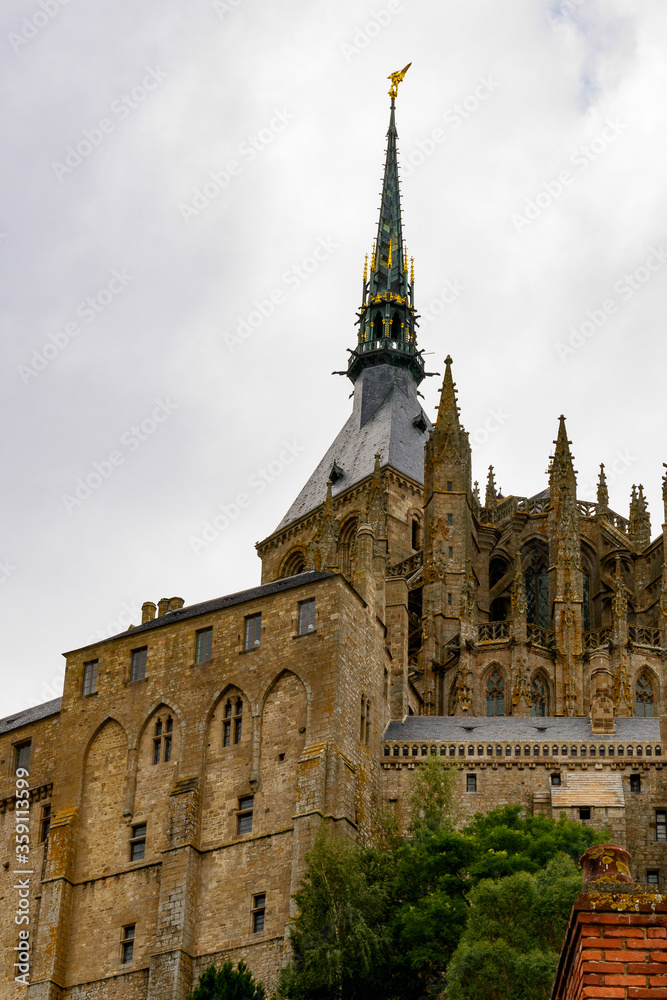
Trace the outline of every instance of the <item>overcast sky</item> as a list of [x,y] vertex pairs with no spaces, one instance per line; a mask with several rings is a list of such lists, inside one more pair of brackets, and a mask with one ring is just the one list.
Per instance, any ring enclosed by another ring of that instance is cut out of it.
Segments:
[[[178,595],[189,604],[256,585],[261,575],[253,544],[273,531],[350,412],[350,382],[329,373],[345,366],[361,292],[363,260],[375,234],[389,105],[387,74],[413,61],[396,101],[405,233],[416,271],[416,302],[422,314],[419,338],[433,372],[451,352],[463,422],[472,435],[474,474],[483,488],[490,462],[505,494],[531,495],[542,489],[560,412],[566,415],[582,497],[594,499],[598,463],[607,463],[612,508],[627,516],[631,485],[642,481],[650,501],[653,537],[661,530],[665,416],[667,6],[660,0],[447,0],[301,2],[256,0],[5,0],[1,15],[2,309],[2,522],[0,600],[3,618],[1,716],[59,695],[62,687],[63,652],[139,623],[141,602]],[[441,378],[423,383],[424,407],[434,416]],[[230,517],[227,530],[205,530],[222,506]]]

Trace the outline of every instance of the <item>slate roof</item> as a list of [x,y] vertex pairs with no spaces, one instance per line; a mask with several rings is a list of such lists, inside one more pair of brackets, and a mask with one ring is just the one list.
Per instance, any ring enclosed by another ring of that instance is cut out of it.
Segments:
[[464,740],[529,741],[571,741],[596,739],[611,742],[642,741],[660,741],[660,720],[656,718],[615,718],[616,734],[592,735],[590,717],[462,717],[408,716],[403,723],[396,721],[389,722],[383,739],[399,741],[403,740],[460,741]]
[[26,709],[13,715],[0,720],[0,734],[4,734],[13,730],[56,714],[60,713],[62,702],[62,698],[57,698],[52,700],[31,708]]
[[208,613],[300,587],[313,582],[330,578],[336,574],[326,572],[308,571],[293,576],[281,579],[250,589],[183,608],[158,617],[146,623],[108,638],[71,651],[95,647],[128,635],[135,636],[169,624],[177,620],[179,621],[203,615]]
[[[353,413],[278,526],[277,532],[302,517],[324,502],[327,484],[334,462],[344,474],[333,483],[332,493],[334,497],[373,473],[376,452],[381,455],[381,466],[390,466],[421,484],[424,478],[424,447],[432,425],[419,403],[417,383],[406,369],[384,364],[364,369],[355,383]],[[421,430],[413,421],[421,417],[425,429]]]

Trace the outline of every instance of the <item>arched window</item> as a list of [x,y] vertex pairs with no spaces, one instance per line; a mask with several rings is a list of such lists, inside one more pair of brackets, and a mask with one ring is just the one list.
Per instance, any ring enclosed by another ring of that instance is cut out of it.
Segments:
[[411,543],[412,549],[416,551],[421,549],[421,527],[419,519],[414,515],[411,522]]
[[525,574],[527,606],[527,621],[547,629],[550,621],[549,610],[549,590],[548,575],[545,563],[541,562],[536,569],[534,565],[528,567]]
[[491,560],[489,568],[489,588],[492,589],[502,578],[506,574],[508,563],[503,559],[499,558],[495,558]]
[[378,340],[382,339],[383,335],[383,321],[381,312],[377,311],[375,315],[372,324],[373,331],[372,336],[372,340]]
[[546,681],[544,677],[538,674],[533,679],[531,686],[531,716],[545,717],[548,713],[548,690]]
[[153,766],[163,762],[168,762],[171,760],[173,725],[173,720],[170,714],[164,719],[160,716],[156,719],[153,742]]
[[492,603],[490,607],[490,620],[494,622],[506,621],[509,617],[509,606],[508,601],[504,598],[496,598]]
[[282,578],[290,577],[296,575],[305,571],[306,565],[306,558],[305,553],[301,550],[297,549],[288,554],[283,564],[282,574]]
[[590,579],[588,574],[584,572],[583,577],[583,627],[584,631],[589,631],[591,628],[590,601]]
[[241,744],[242,726],[243,702],[239,696],[233,704],[232,699],[227,699],[224,709],[223,718],[223,747],[229,747],[232,743],[232,736],[234,744]]
[[494,667],[487,681],[486,686],[487,710],[486,712],[487,716],[504,716],[504,680],[502,674],[498,668]]
[[636,716],[645,717],[652,717],[654,714],[654,703],[652,686],[649,678],[645,672],[640,675],[636,685],[636,694],[635,698],[636,702],[635,712]]
[[355,516],[347,520],[342,526],[339,537],[339,546],[340,564],[341,572],[347,577],[352,576],[352,559],[358,526],[358,518]]

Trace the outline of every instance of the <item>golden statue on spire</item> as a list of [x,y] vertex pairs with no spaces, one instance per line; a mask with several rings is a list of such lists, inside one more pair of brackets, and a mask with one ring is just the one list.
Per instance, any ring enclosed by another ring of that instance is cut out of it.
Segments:
[[387,78],[391,80],[391,86],[389,91],[389,95],[393,101],[397,95],[398,86],[404,78],[407,71],[410,67],[412,63],[408,63],[401,71],[394,72]]

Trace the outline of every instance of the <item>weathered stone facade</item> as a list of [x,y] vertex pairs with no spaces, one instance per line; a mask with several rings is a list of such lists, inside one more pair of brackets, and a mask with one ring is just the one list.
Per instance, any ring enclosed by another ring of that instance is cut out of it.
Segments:
[[[393,99],[380,221],[363,289],[358,338],[347,372],[354,384],[354,412],[274,533],[259,544],[261,587],[187,608],[178,597],[144,604],[141,623],[120,635],[68,654],[63,699],[0,721],[0,895],[5,905],[0,934],[2,1000],[182,1000],[210,960],[243,957],[270,988],[288,951],[288,920],[313,834],[324,818],[348,836],[371,837],[377,808],[388,803],[403,823],[410,774],[432,755],[459,772],[459,820],[504,803],[609,827],[618,842],[630,846],[640,878],[667,881],[667,786],[662,765],[667,749],[667,524],[653,542],[642,487],[634,491],[628,520],[610,510],[603,469],[596,503],[580,501],[563,417],[559,425],[547,488],[531,498],[500,496],[490,469],[484,503],[472,478],[472,453],[460,416],[449,357],[435,426],[421,408],[417,388],[425,374],[415,335],[414,278],[402,240]],[[22,761],[30,803],[30,888],[20,898],[15,771]],[[14,983],[18,905],[30,910],[30,986]]]

